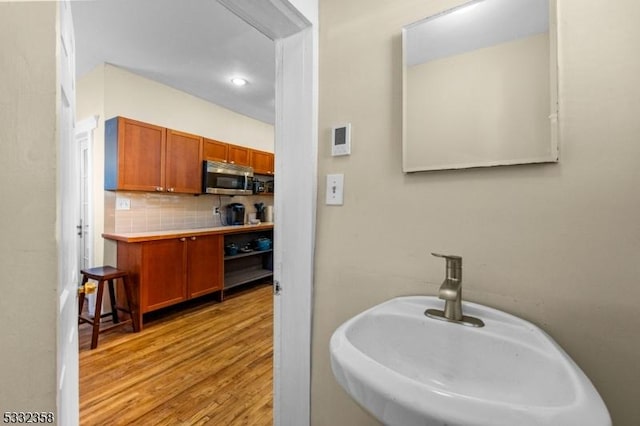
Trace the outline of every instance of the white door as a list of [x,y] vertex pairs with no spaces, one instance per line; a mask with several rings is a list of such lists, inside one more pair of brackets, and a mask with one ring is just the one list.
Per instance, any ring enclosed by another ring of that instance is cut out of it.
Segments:
[[58,3],[59,37],[57,41],[59,97],[58,128],[58,179],[59,197],[58,220],[59,225],[58,236],[58,288],[57,377],[58,390],[57,401],[57,421],[59,425],[73,426],[79,423],[78,379],[77,290],[79,282],[78,247],[79,204],[80,196],[78,182],[79,168],[74,129],[75,113],[75,52],[73,26],[69,0],[64,0]]

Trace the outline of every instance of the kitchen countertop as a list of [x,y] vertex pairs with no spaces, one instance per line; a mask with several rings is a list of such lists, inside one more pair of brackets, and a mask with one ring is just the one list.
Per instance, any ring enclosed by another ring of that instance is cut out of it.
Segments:
[[207,228],[196,228],[160,231],[129,233],[103,233],[102,236],[106,239],[131,243],[159,240],[185,237],[209,235],[229,234],[269,230],[273,229],[273,223],[263,222],[257,225],[246,225],[226,226]]

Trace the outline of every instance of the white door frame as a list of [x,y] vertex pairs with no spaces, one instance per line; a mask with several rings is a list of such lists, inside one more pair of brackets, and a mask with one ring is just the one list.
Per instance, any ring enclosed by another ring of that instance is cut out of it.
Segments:
[[311,384],[311,340],[316,209],[317,143],[317,106],[315,93],[316,65],[312,47],[314,42],[314,29],[308,28],[301,32],[276,42],[276,164],[275,185],[278,189],[275,198],[275,278],[282,288],[281,295],[275,297],[274,312],[274,424],[295,426],[310,424]]
[[[317,0],[272,0],[261,2],[250,0],[217,0],[248,23],[275,41],[276,47],[276,60],[275,185],[277,189],[274,202],[274,283],[282,289],[274,298],[274,425],[304,426],[310,424],[311,404],[311,340],[317,182],[317,157],[318,61]],[[300,11],[293,3],[305,9]]]

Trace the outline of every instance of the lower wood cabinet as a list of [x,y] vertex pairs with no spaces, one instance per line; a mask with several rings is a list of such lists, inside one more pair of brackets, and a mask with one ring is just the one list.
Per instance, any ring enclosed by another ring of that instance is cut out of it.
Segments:
[[140,286],[141,309],[143,313],[164,307],[186,300],[187,295],[186,268],[186,241],[174,240],[165,240],[141,243],[141,257]]
[[188,237],[132,243],[118,241],[118,268],[128,270],[134,286],[134,302],[138,307],[139,323],[142,327],[142,314],[184,301],[191,298],[222,290],[223,282],[223,236],[219,235],[206,236]]
[[217,236],[207,236],[189,237],[187,247],[187,293],[189,298],[196,297],[216,291],[221,290],[223,286],[223,236],[215,235]]

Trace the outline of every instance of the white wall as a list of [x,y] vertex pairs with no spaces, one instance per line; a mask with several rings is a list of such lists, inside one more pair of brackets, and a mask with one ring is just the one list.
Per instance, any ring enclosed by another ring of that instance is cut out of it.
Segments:
[[[410,1],[327,0],[320,2],[320,67],[319,182],[329,172],[345,173],[345,203],[343,207],[323,206],[324,188],[319,191],[312,367],[312,419],[314,425],[355,425],[376,424],[336,384],[329,366],[329,337],[336,327],[349,317],[385,299],[404,294],[435,294],[445,272],[442,261],[429,255],[432,250],[464,256],[464,298],[514,313],[539,325],[559,342],[592,380],[608,406],[616,426],[635,426],[640,416],[637,400],[640,371],[634,367],[640,350],[640,223],[639,168],[640,148],[640,56],[638,52],[640,5],[638,1],[559,0],[560,163],[556,164],[520,166],[475,170],[447,171],[404,175],[401,171],[401,27],[444,9],[453,1]],[[350,157],[329,157],[330,126],[344,121],[352,122],[353,145]]]
[[118,115],[226,142],[266,151],[273,152],[274,140],[273,125],[250,118],[167,86],[142,77],[112,65],[105,65],[105,118],[108,119]]
[[[102,264],[104,248],[104,241],[100,235],[105,228],[104,206],[105,206],[103,194],[104,190],[104,106],[105,92],[104,94],[105,65],[100,65],[76,82],[76,123],[94,116],[98,116],[97,127],[93,130],[92,155],[92,165],[94,172],[91,178],[91,190],[93,194],[93,218],[94,222],[93,251],[94,265]],[[100,169],[99,173],[95,172]]]
[[22,3],[0,2],[0,167],[2,210],[0,253],[1,284],[0,309],[1,339],[0,348],[0,411],[33,411],[56,412],[56,366],[57,294],[56,189],[57,182],[56,123],[56,2]]

